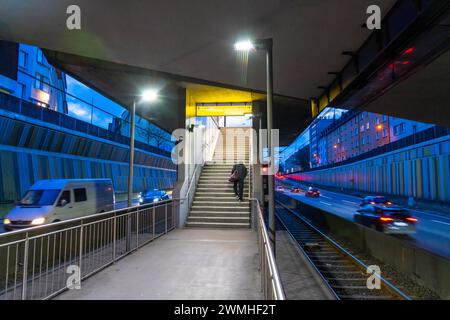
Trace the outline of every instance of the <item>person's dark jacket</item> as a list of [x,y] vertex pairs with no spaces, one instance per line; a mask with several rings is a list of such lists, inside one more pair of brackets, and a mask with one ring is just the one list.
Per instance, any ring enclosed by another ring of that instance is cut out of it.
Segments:
[[237,179],[240,180],[244,180],[247,175],[248,172],[246,166],[243,164],[237,164],[233,166],[231,173],[232,175],[236,170],[237,172]]

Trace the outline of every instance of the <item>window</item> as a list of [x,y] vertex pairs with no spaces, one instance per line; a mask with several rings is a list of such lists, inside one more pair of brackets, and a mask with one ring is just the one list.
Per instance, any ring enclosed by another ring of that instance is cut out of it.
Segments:
[[26,94],[26,88],[25,84],[18,82],[17,85],[17,89],[18,87],[17,91],[21,98],[25,98]]
[[364,125],[362,125],[360,129],[361,132],[364,132]]
[[39,62],[41,64],[46,64],[45,58],[42,51],[40,50],[38,50],[37,55],[37,62]]
[[396,126],[394,126],[394,135],[397,136],[404,133],[405,129],[405,123],[402,123]]
[[20,203],[20,205],[26,206],[29,205],[35,205],[33,206],[40,205],[42,206],[47,205],[53,205],[55,202],[59,193],[60,193],[60,190],[29,190],[22,199]]
[[354,133],[356,137],[358,134],[358,128],[355,128],[355,132]]
[[57,206],[62,207],[63,207],[63,202],[64,200],[66,204],[71,202],[70,190],[65,190],[61,195],[57,203]]
[[383,129],[383,137],[387,137],[388,135],[387,129],[385,129],[387,128]]
[[49,81],[46,77],[38,73],[36,73],[35,86],[38,89],[44,91],[48,93],[50,91],[49,88],[49,84],[48,86]]
[[380,124],[380,118],[378,117],[376,117],[375,122],[376,124]]
[[380,139],[380,135],[378,131],[376,134],[376,140],[379,140]]
[[368,121],[366,124],[366,128],[367,130],[370,129],[370,124]]
[[387,121],[387,116],[385,115],[383,115],[383,122]]
[[370,136],[368,135],[366,139],[366,143],[369,144],[370,142]]
[[80,202],[87,201],[86,189],[84,188],[77,188],[79,189],[74,189],[74,194],[75,202]]
[[361,143],[361,145],[364,145],[365,144],[365,140],[366,139],[362,138]]
[[18,60],[19,66],[24,68],[27,67],[28,63],[28,55],[25,51],[21,50],[19,52]]

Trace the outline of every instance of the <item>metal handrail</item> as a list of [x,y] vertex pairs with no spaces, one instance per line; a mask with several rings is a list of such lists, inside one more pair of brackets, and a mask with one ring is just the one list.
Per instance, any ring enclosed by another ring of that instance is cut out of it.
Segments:
[[175,228],[175,204],[178,200],[171,199],[154,204],[125,208],[64,221],[48,225],[29,228],[0,235],[0,270],[0,300],[33,299],[49,299],[66,290],[71,288],[74,273],[78,275],[78,284],[85,279]]
[[257,209],[257,228],[259,247],[260,262],[261,282],[261,286],[266,300],[286,300],[285,294],[277,266],[273,250],[268,234],[260,204],[259,199],[252,198],[251,201],[255,201]]
[[192,175],[192,178],[188,187],[188,189],[186,193],[186,196],[182,199],[188,199],[189,197],[190,192],[192,188],[193,184],[196,180],[196,175],[199,167],[203,167],[204,164],[203,163],[201,164],[196,164],[196,166]]

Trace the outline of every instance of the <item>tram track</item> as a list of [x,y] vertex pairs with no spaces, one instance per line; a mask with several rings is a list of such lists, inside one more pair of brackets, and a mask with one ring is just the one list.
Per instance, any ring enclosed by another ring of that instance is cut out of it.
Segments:
[[[387,280],[377,273],[368,273],[368,266],[354,256],[346,249],[318,229],[303,217],[293,210],[287,207],[282,203],[277,200],[276,211],[276,216],[278,221],[281,225],[298,245],[300,250],[307,258],[316,270],[335,297],[340,300],[410,300],[409,297]],[[369,277],[374,277],[378,278],[380,285],[380,289],[369,289],[368,282]]]

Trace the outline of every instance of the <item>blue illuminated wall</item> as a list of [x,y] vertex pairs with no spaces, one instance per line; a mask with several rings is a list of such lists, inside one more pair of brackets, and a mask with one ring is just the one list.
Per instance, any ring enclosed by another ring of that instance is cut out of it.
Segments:
[[[63,128],[56,129],[49,124],[42,125],[36,121],[2,110],[0,106],[0,161],[0,202],[19,199],[30,185],[41,179],[64,178],[111,178],[117,192],[123,192],[127,190],[129,150],[126,145],[114,142]],[[135,156],[134,185],[133,190],[137,192],[149,188],[158,188],[163,189],[172,188],[176,179],[176,167],[169,157],[137,149]]]
[[384,194],[402,196],[412,196],[419,199],[450,202],[450,135],[409,147],[353,163],[331,168],[302,173],[297,173],[287,176],[293,179],[315,184],[362,191],[368,194]]

